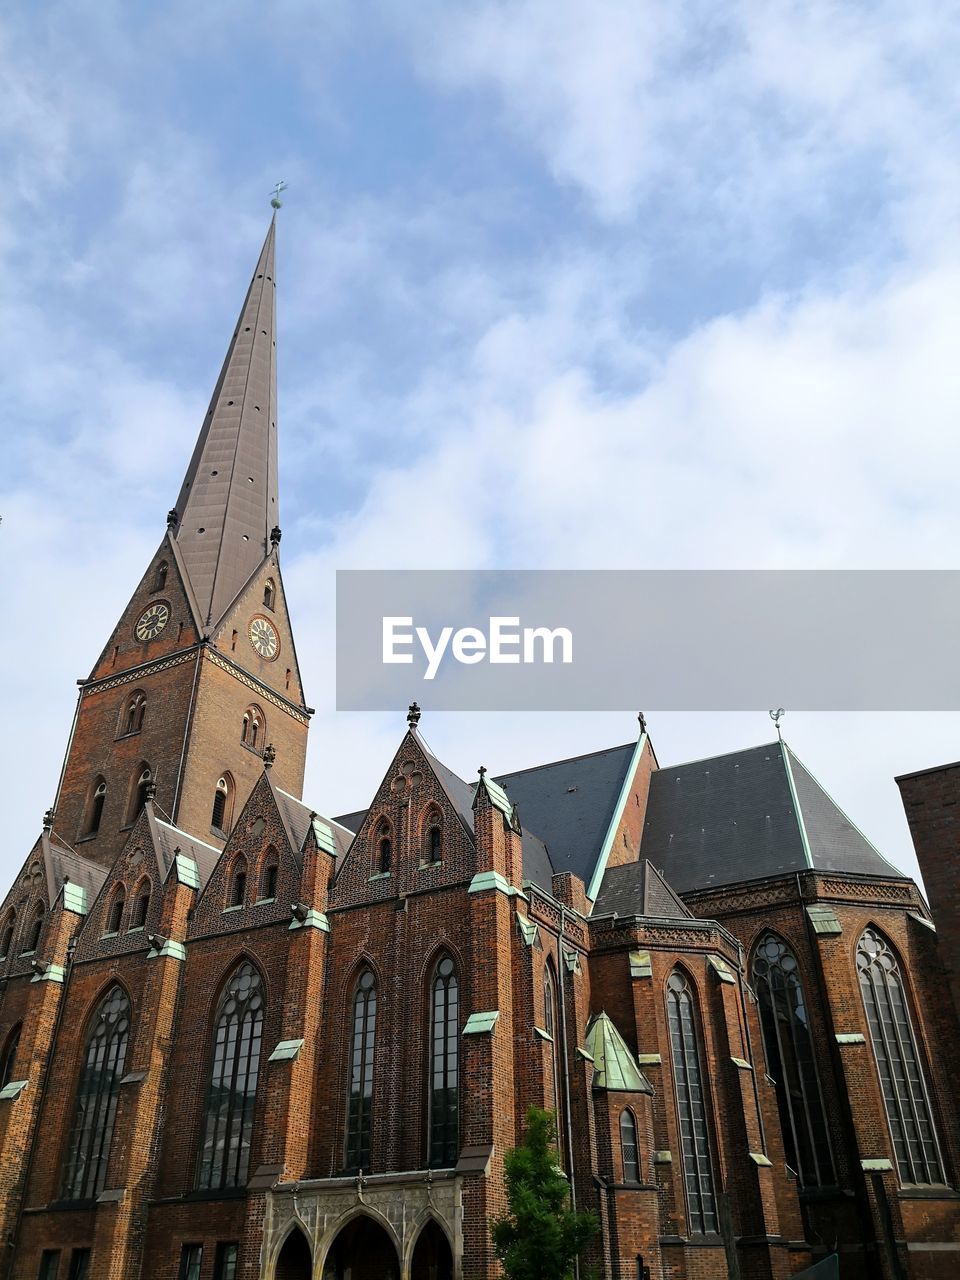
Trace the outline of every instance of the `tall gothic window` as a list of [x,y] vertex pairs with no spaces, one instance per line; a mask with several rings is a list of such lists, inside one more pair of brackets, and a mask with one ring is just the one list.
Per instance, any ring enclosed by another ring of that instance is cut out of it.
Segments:
[[4,959],[9,955],[12,948],[16,919],[16,913],[12,908],[8,914],[4,923],[0,940],[0,959]]
[[39,945],[46,914],[45,909],[42,903],[37,903],[26,939],[26,944],[23,950],[23,954],[35,953]]
[[774,1078],[787,1163],[797,1171],[801,1186],[832,1185],[835,1177],[807,1010],[795,956],[779,936],[768,932],[758,942],[753,958],[752,977],[758,1000],[766,1060],[770,1073]]
[[112,900],[107,919],[106,934],[115,934],[119,932],[122,921],[125,903],[125,896],[124,891],[121,886],[116,892]]
[[236,860],[232,868],[229,892],[229,906],[241,906],[245,904],[247,884],[247,864],[245,858],[241,855]]
[[127,821],[127,825],[131,825],[143,810],[152,778],[152,773],[149,765],[141,763],[131,793]]
[[694,997],[689,981],[680,971],[674,971],[667,983],[667,1000],[674,1079],[681,1144],[688,1224],[692,1231],[702,1233],[717,1232],[718,1226],[701,1058],[697,1033]]
[[249,961],[244,961],[233,973],[220,1000],[214,1034],[212,1067],[207,1095],[197,1177],[198,1190],[243,1186],[247,1176],[251,1149],[263,1024],[263,994],[260,974]]
[[621,1113],[619,1124],[623,1174],[623,1182],[628,1183],[634,1183],[639,1182],[639,1166],[637,1128],[635,1118],[630,1110],[626,1109]]
[[251,706],[243,714],[241,729],[241,740],[242,744],[255,751],[261,752],[265,738],[264,719],[263,714],[259,707]]
[[75,1115],[67,1150],[62,1189],[63,1198],[73,1200],[92,1199],[104,1191],[121,1079],[124,1073],[130,1024],[130,1005],[128,995],[116,985],[106,995],[97,1009],[88,1035],[84,1060],[77,1092]]
[[393,844],[390,824],[384,819],[378,823],[374,833],[375,873],[386,874],[390,872],[392,864]]
[[124,705],[121,718],[120,735],[128,735],[138,733],[142,728],[145,713],[146,701],[146,696],[143,691],[139,690],[130,694]]
[[149,911],[151,895],[151,884],[149,879],[143,879],[137,889],[132,923],[130,927],[136,929],[145,927]]
[[101,822],[106,793],[106,783],[102,776],[98,775],[92,783],[85,818],[83,834],[90,836],[94,835],[98,832]]
[[368,1169],[370,1165],[370,1144],[373,1094],[373,1075],[377,998],[376,985],[373,973],[367,970],[359,977],[353,1003],[353,1021],[347,1118],[346,1164],[349,1169]]
[[455,1165],[459,1152],[458,1081],[458,983],[453,961],[445,956],[437,966],[432,985],[431,1031],[430,1128],[430,1167],[446,1168]]
[[918,1184],[942,1183],[944,1179],[943,1165],[903,982],[896,957],[884,939],[873,928],[867,928],[856,950],[859,979],[901,1183]]
[[12,1079],[14,1067],[22,1029],[22,1024],[17,1024],[9,1035],[0,1060],[0,1088],[5,1087]]
[[276,587],[273,579],[268,579],[265,584],[264,589],[263,602],[264,606],[272,610],[274,609],[275,605]]

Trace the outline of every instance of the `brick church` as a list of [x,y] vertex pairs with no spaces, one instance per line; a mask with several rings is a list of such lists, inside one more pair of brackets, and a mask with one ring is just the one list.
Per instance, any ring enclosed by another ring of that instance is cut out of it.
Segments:
[[954,1277],[960,1260],[957,1016],[931,916],[917,887],[879,854],[783,742],[671,767],[660,765],[642,719],[637,741],[504,775],[492,768],[463,781],[427,749],[415,704],[391,762],[372,763],[369,808],[338,816],[301,799],[309,719],[281,572],[277,454],[275,227],[271,223],[178,498],[160,543],[82,687],[54,803],[0,910],[0,1239],[9,1280],[483,1280],[497,1275],[488,1221],[504,1209],[503,1154],[518,1142],[530,1104],[553,1110],[573,1203],[596,1212],[601,1229],[579,1272],[620,1280],[757,1280],[805,1271],[862,1278]]

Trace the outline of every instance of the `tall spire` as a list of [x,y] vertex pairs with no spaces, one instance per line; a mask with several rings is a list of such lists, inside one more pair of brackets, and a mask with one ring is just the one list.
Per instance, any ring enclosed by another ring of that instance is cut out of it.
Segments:
[[271,533],[279,524],[277,469],[277,438],[275,256],[275,217],[274,213],[176,505],[176,536],[204,624],[214,626],[271,548]]

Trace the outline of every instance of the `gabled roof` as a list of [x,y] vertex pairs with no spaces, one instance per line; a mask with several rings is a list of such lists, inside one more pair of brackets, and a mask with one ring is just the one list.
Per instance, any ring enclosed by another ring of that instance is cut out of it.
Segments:
[[[297,855],[301,853],[314,818],[319,817],[318,812],[283,790],[273,785],[271,779],[271,784],[277,803],[278,809],[287,831],[291,846]],[[335,851],[335,856],[342,857],[347,851],[355,833],[342,825],[338,820],[320,818],[321,823],[329,828]]]
[[585,1039],[585,1047],[593,1061],[592,1088],[653,1094],[653,1088],[639,1067],[632,1053],[614,1024],[605,1012],[601,1012],[592,1018],[588,1024]]
[[88,906],[95,900],[108,874],[108,869],[59,844],[52,837],[44,842],[44,860],[46,865],[49,902],[51,907],[67,881],[82,889]]
[[607,868],[594,907],[594,915],[638,916],[676,920],[692,917],[692,913],[673,890],[658,870],[646,858],[639,861]]
[[201,887],[206,885],[221,855],[221,850],[194,837],[160,818],[155,817],[150,827],[155,833],[156,850],[162,871],[165,877],[173,866],[177,852],[191,858],[197,863]]
[[903,877],[856,828],[785,743],[773,743],[657,771],[652,777],[640,854],[660,868],[671,885],[681,893],[808,869],[887,877]]
[[275,251],[275,224],[272,220],[232,338],[175,507],[178,517],[175,538],[205,627],[215,625],[270,550],[272,528],[279,525],[277,442]]
[[522,829],[534,832],[546,846],[553,869],[557,872],[571,872],[589,884],[617,805],[627,772],[636,750],[636,742],[498,776],[496,780],[517,806]]

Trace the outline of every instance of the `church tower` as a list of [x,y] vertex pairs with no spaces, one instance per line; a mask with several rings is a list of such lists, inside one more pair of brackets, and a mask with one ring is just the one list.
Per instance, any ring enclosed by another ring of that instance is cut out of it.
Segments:
[[83,680],[55,807],[55,829],[66,842],[96,862],[109,866],[119,853],[148,793],[153,796],[157,812],[205,842],[221,847],[263,767],[264,753],[275,759],[273,778],[278,786],[301,797],[310,710],[305,704],[281,575],[277,447],[275,220],[273,216],[175,506],[168,514],[165,535],[87,680]]

